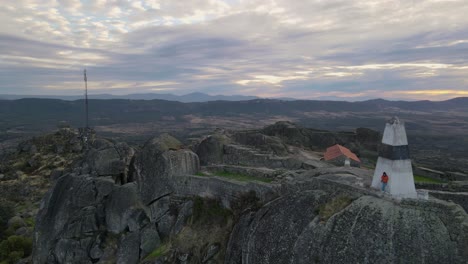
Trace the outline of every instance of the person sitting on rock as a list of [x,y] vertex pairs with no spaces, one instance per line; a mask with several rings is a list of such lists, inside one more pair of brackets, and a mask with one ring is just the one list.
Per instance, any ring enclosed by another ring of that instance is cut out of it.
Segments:
[[388,176],[385,171],[384,173],[383,171],[383,175],[381,177],[382,186],[381,188],[382,192],[383,190],[384,192],[387,185],[389,177]]

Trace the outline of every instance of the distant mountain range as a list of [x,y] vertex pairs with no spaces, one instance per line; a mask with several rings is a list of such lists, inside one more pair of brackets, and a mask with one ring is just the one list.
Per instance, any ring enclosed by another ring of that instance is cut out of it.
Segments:
[[[184,95],[165,94],[153,93],[132,94],[124,95],[100,94],[90,94],[88,99],[119,99],[142,100],[153,100],[158,99],[162,100],[175,101],[187,103],[192,102],[197,102],[220,101],[218,100],[227,101],[243,101],[247,100],[258,99],[258,97],[253,96],[233,95],[229,96],[225,95],[210,95],[203,93],[195,92]],[[70,101],[82,99],[84,98],[84,95],[14,95],[0,94],[0,99],[7,100],[14,100],[28,98],[55,99]],[[295,99],[282,98],[285,100],[293,100]]]
[[[156,99],[152,100],[139,100],[117,99],[110,100],[94,99],[89,100],[89,109],[92,125],[150,122],[170,117],[176,120],[183,120],[185,116],[189,115],[225,117],[260,118],[275,116],[298,118],[306,121],[316,117],[318,113],[326,112],[331,113],[352,113],[356,116],[374,117],[379,113],[386,116],[399,115],[406,115],[412,113],[425,112],[425,118],[432,118],[434,114],[442,112],[447,115],[452,111],[463,113],[468,112],[468,96],[444,101],[416,101],[412,102],[404,101],[390,101],[379,99],[357,102],[306,100],[289,101],[273,99],[258,99],[239,101],[217,101],[185,103],[174,101]],[[65,120],[74,125],[78,125],[82,122],[84,110],[84,99],[71,101],[55,99],[19,99],[17,100],[0,100],[0,129],[17,126],[44,125],[55,125],[58,121]],[[341,122],[351,122],[351,119],[345,117]],[[332,120],[326,118],[322,121],[329,124]],[[198,95],[200,100],[204,95]],[[366,126],[367,122],[361,125]],[[352,124],[356,124],[354,119]]]

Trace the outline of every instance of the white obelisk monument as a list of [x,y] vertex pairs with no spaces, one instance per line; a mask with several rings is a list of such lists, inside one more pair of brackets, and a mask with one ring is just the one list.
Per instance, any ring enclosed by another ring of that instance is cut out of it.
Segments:
[[387,122],[382,139],[382,144],[379,150],[379,155],[372,182],[372,188],[381,189],[381,177],[384,171],[389,177],[388,183],[385,189],[386,192],[397,198],[417,198],[412,169],[406,133],[404,124],[396,117]]

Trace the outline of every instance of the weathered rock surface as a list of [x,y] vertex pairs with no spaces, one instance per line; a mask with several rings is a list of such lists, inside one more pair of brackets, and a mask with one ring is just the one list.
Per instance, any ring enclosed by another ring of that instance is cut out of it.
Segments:
[[92,172],[100,176],[112,176],[118,184],[126,184],[129,180],[129,167],[135,152],[131,147],[124,143],[119,143],[115,144],[102,140],[96,140],[95,144],[98,148],[91,149],[87,155],[87,164]]
[[369,196],[362,196],[324,222],[320,220],[319,213],[323,203],[332,197],[321,191],[309,191],[296,196],[279,198],[261,209],[255,214],[245,215],[233,230],[226,255],[226,263],[466,263],[468,242],[468,218],[465,212],[455,205],[442,202],[408,201],[400,204]]
[[139,192],[144,205],[148,205],[161,197],[170,193],[172,189],[171,177],[175,175],[194,174],[199,170],[199,162],[196,154],[188,150],[181,149],[182,145],[178,140],[168,135],[164,135],[153,139],[147,142],[140,153],[136,155],[134,164],[135,170],[135,178],[138,184]]
[[232,139],[238,143],[238,144],[255,147],[261,151],[268,153],[272,153],[279,156],[285,156],[289,154],[288,147],[284,144],[282,140],[276,137],[266,135],[261,133],[257,131],[250,131],[242,132],[243,131],[232,134]]
[[[201,142],[197,150],[207,165],[213,163],[213,171],[220,161],[224,166],[230,162],[234,171],[275,175],[281,171],[281,180],[274,183],[251,181],[240,181],[214,176],[194,176],[200,169],[198,155],[183,147],[179,141],[168,135],[152,139],[136,154],[125,146],[103,140],[95,142],[95,147],[73,173],[63,172],[43,201],[36,221],[33,258],[35,263],[180,263],[216,263],[221,259],[228,263],[464,263],[468,256],[468,216],[462,208],[452,203],[435,200],[423,201],[414,200],[392,201],[366,188],[370,177],[364,170],[353,168],[317,168],[296,157],[281,156],[283,149],[274,136],[265,137],[254,134],[239,134],[233,139],[221,133]],[[263,168],[259,170],[248,169],[238,164],[245,162],[252,166],[260,164],[272,166],[277,162],[280,169]],[[160,256],[155,259],[143,260],[155,249]],[[262,148],[262,142],[273,142],[274,148]],[[205,228],[211,217],[217,219],[214,225]],[[336,205],[337,197],[345,197],[343,204]],[[178,243],[181,248],[167,248],[173,243]],[[293,172],[284,168],[300,169]],[[207,222],[193,223],[196,219]],[[250,146],[240,146],[239,141]],[[199,199],[212,202],[206,204]]]
[[137,230],[137,232],[131,232],[123,235],[119,243],[119,247],[117,253],[117,259],[116,264],[134,264],[138,263],[139,259],[139,253],[140,241],[140,234]]
[[230,136],[223,134],[215,134],[204,139],[199,145],[197,151],[201,165],[209,165],[222,164],[238,166],[263,167],[265,168],[278,169],[280,168],[292,170],[305,169],[310,169],[322,166],[323,162],[317,161],[310,161],[292,153],[289,153],[288,147],[284,144],[278,138],[261,134],[257,132],[242,133],[240,132]]
[[135,211],[135,209],[140,207],[140,204],[138,196],[138,192],[136,183],[129,183],[121,186],[115,187],[110,195],[109,199],[106,200],[105,208],[106,216],[106,226],[109,231],[117,234],[122,232],[128,227],[130,218]]
[[200,159],[200,164],[203,165],[219,164],[224,163],[224,157],[223,159],[224,151],[224,146],[231,143],[231,139],[225,135],[217,134],[209,136],[202,141],[198,146],[196,152]]
[[281,121],[269,126],[265,127],[262,131],[263,134],[280,138],[285,143],[290,145],[313,149],[323,149],[335,144],[349,145],[345,143],[353,142],[355,135],[352,133],[332,133],[328,131],[324,131],[304,128],[290,122],[285,121]]
[[[97,221],[104,216],[100,215],[97,209],[103,200],[96,199],[96,190],[94,187],[94,180],[85,176],[79,176],[67,175],[58,179],[54,188],[47,194],[42,203],[36,221],[33,257],[37,263],[45,263],[52,258],[61,263],[67,263],[68,255],[75,251],[75,253],[81,256],[81,250],[85,250],[86,247],[82,248],[80,242],[70,238],[80,237],[85,233],[94,233],[97,237],[98,226],[104,224]],[[58,239],[60,243],[56,243]]]

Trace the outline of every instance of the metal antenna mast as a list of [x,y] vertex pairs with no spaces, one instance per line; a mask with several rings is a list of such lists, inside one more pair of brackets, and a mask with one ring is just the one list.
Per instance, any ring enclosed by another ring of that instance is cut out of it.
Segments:
[[85,89],[85,119],[86,117],[85,124],[86,135],[89,129],[89,125],[88,120],[89,120],[88,109],[88,95],[87,82],[87,78],[86,69],[84,69],[84,73]]

